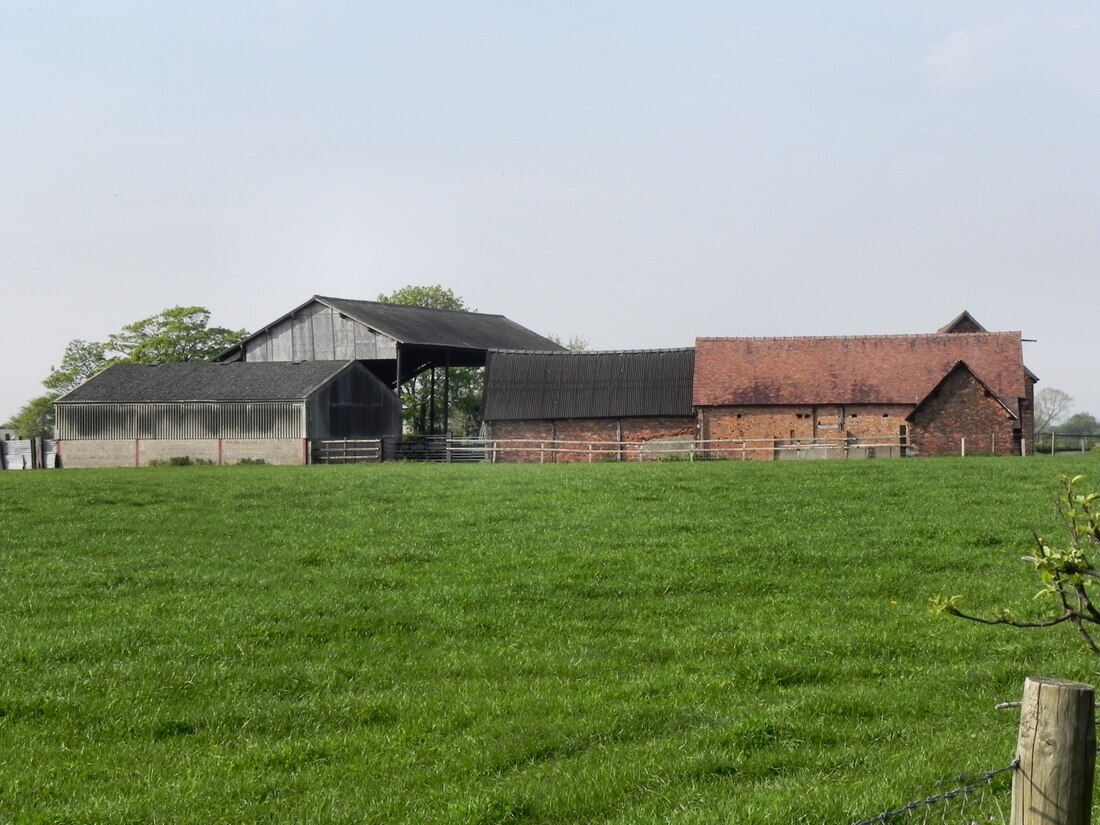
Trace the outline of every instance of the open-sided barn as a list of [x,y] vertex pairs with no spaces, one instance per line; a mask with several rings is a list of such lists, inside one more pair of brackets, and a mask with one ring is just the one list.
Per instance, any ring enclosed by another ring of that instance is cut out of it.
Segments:
[[500,315],[444,310],[320,296],[316,296],[248,337],[218,357],[217,361],[255,361],[358,360],[392,387],[431,367],[483,367],[490,349],[560,350],[560,345]]
[[223,464],[249,459],[278,464],[308,463],[310,440],[333,438],[374,438],[399,432],[399,405],[393,391],[357,361],[311,361],[307,362],[123,364],[110,367],[56,401],[57,447],[65,467],[141,466],[154,461],[181,457]]
[[[316,296],[265,326],[219,356],[218,361],[270,362],[316,360],[357,360],[400,395],[402,385],[423,373],[429,373],[433,414],[438,406],[443,412],[438,428],[445,433],[449,430],[449,372],[452,367],[483,367],[490,349],[561,350],[562,346],[500,315],[475,312],[446,310],[322,296]],[[435,431],[437,422],[433,418],[428,429]],[[441,405],[433,401],[442,396]]]
[[500,460],[557,462],[617,459],[660,455],[671,446],[692,442],[695,430],[691,400],[694,351],[690,348],[671,350],[597,352],[489,352],[483,408],[484,430],[490,441],[508,442],[493,454]]

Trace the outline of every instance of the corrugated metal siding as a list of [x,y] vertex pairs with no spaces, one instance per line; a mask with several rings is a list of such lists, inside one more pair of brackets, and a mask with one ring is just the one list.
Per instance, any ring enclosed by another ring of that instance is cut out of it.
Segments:
[[158,438],[182,439],[217,438],[307,438],[304,402],[230,403],[170,403],[66,404],[57,406],[57,423],[58,437],[63,440]]
[[487,420],[529,420],[653,416],[657,415],[690,416],[693,411],[691,401],[694,359],[694,349],[645,351],[562,353],[540,352],[491,352],[488,360],[483,418]]

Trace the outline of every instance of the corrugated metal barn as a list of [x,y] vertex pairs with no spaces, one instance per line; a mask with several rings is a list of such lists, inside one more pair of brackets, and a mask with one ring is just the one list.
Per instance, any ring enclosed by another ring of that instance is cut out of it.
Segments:
[[511,442],[495,456],[504,461],[565,462],[657,457],[694,439],[695,429],[692,396],[694,353],[693,348],[665,350],[595,352],[563,352],[492,351],[488,356],[483,409],[484,429],[487,439]]
[[123,364],[111,367],[56,401],[58,447],[64,467],[140,466],[180,456],[222,464],[249,459],[278,464],[308,463],[310,440],[340,438],[378,438],[400,432],[399,402],[391,389],[357,361],[307,361],[303,362]]

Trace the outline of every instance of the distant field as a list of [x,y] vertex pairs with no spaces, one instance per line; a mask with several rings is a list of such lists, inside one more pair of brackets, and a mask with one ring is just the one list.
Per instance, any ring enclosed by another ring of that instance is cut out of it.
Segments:
[[997,701],[1018,699],[1026,675],[1056,676],[1097,683],[1100,663],[1086,655],[1071,631],[1010,631],[930,616],[929,596],[966,594],[968,607],[1030,606],[1036,585],[1019,559],[1033,530],[1053,534],[1057,474],[1084,472],[1100,485],[1100,458],[1058,458],[560,466],[206,467],[0,473],[0,823],[448,822],[467,823],[846,823],[939,791],[937,780],[1009,764],[1019,715],[992,708]]

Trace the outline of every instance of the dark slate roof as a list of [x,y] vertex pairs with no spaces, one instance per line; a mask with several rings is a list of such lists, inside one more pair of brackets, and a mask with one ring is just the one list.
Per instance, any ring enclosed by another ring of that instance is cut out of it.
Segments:
[[306,399],[356,361],[312,361],[308,362],[246,362],[218,363],[196,362],[154,364],[118,364],[103,371],[60,398],[56,403],[137,403],[214,401],[286,401]]
[[437,346],[483,350],[497,349],[554,350],[561,349],[560,345],[500,315],[461,311],[453,311],[320,296],[313,299],[325,304],[353,319],[403,344]]
[[917,404],[930,393],[958,361],[962,361],[1011,409],[1026,395],[1027,372],[1022,361],[1022,345],[1020,332],[918,334],[914,335],[812,338],[698,338],[694,398],[697,406],[730,405]]
[[600,352],[489,352],[486,370],[483,418],[487,421],[656,416],[691,416],[694,349]]

